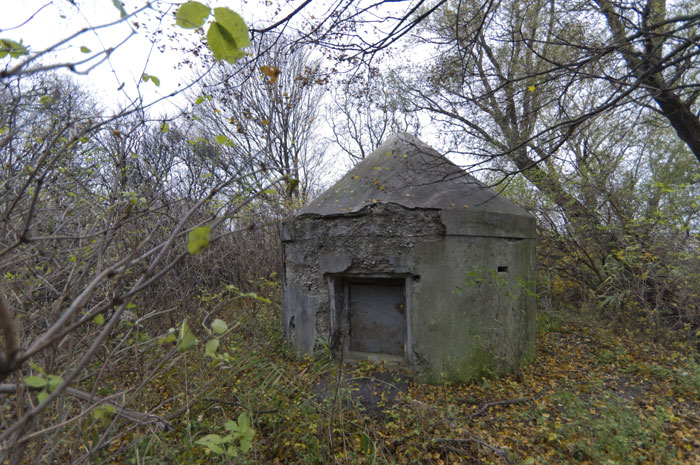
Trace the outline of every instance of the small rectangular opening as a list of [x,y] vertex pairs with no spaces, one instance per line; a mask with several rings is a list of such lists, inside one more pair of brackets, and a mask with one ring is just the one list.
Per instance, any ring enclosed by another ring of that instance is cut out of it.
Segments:
[[508,266],[498,266],[497,269],[498,272],[501,273],[507,273],[508,271]]

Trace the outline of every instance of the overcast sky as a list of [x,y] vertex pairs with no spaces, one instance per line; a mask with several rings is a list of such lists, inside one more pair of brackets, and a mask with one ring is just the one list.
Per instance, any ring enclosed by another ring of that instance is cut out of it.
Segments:
[[[175,68],[191,55],[173,50],[178,47],[190,47],[200,41],[196,33],[173,27],[177,3],[159,3],[160,12],[145,12],[130,19],[128,24],[122,23],[85,33],[63,45],[42,59],[42,64],[81,61],[95,55],[97,60],[105,57],[98,52],[117,47],[107,60],[90,70],[86,76],[70,73],[74,80],[93,89],[103,104],[113,108],[142,97],[146,105],[181,89],[197,73],[186,65]],[[0,18],[0,37],[24,42],[33,53],[45,50],[82,29],[91,29],[120,20],[120,13],[111,0],[78,1],[78,8],[68,0],[12,0],[12,8],[6,8]],[[125,9],[129,13],[144,5],[144,1],[125,0]],[[217,2],[212,6],[227,6],[235,10],[241,6],[239,1]],[[156,76],[161,83],[157,87],[152,81],[142,82],[143,73]],[[173,105],[159,104],[156,111],[178,111]],[[94,60],[76,67],[79,71],[85,71],[97,61]],[[169,36],[176,31],[181,34],[179,42]],[[180,98],[172,102],[178,107],[186,103]],[[159,29],[164,32],[154,37],[152,33]],[[6,66],[10,59],[6,58],[3,62]],[[18,63],[17,58],[9,64]]]
[[[182,89],[203,71],[209,60],[193,57],[193,53],[176,50],[191,49],[202,41],[196,32],[175,27],[174,14],[182,0],[156,2],[157,11],[148,11],[130,18],[128,23],[123,22],[107,27],[100,27],[120,20],[120,12],[110,0],[0,0],[12,5],[0,15],[0,37],[23,42],[34,53],[45,50],[83,29],[91,30],[58,47],[56,51],[42,58],[42,64],[82,61],[92,56],[103,58],[102,51],[119,46],[106,60],[84,75],[68,73],[81,86],[91,89],[101,104],[114,110],[141,97],[146,106],[154,102],[160,102],[150,107],[152,117],[158,117],[166,113],[173,116],[186,109],[189,103],[183,96],[161,100],[165,97]],[[279,1],[259,0],[202,0],[211,7],[226,6],[239,13],[249,26],[253,24],[268,24],[284,17],[301,4],[302,0]],[[296,17],[287,30],[304,24],[315,16],[318,20],[335,1],[317,0]],[[373,29],[392,26],[389,21],[380,21],[371,27],[364,27],[358,33],[369,34],[368,38],[374,40],[377,36]],[[146,4],[146,0],[123,0],[126,12],[130,14]],[[394,6],[382,6],[379,17],[392,14],[396,16],[408,5]],[[156,76],[160,82],[160,86],[142,80],[143,73]],[[91,61],[75,68],[83,73],[96,62]],[[19,60],[0,59],[0,66],[11,66]],[[414,61],[419,54],[413,48],[411,57]],[[205,49],[201,53],[209,56],[210,52]],[[174,33],[179,34],[177,39],[172,38]],[[161,29],[162,34],[152,34]]]

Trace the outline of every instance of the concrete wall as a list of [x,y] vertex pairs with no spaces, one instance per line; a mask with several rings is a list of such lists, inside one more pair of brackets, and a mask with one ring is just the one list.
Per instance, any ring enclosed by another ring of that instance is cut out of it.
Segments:
[[[304,216],[284,224],[282,235],[285,251],[283,318],[285,333],[298,352],[312,353],[317,335],[337,347],[331,333],[331,306],[329,300],[329,286],[334,276],[400,275],[408,277],[410,351],[408,358],[427,381],[439,381],[442,377],[463,381],[489,373],[504,373],[531,359],[534,353],[535,321],[535,299],[525,288],[534,289],[535,244],[534,218],[510,215],[407,208],[392,204],[368,207],[357,214],[330,217]],[[498,272],[498,267],[507,267],[507,271]]]

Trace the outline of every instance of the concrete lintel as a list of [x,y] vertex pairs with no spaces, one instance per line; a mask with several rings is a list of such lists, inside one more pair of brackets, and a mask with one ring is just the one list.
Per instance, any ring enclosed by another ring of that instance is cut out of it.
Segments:
[[350,255],[342,254],[325,254],[320,256],[320,269],[323,274],[331,273],[341,273],[347,270],[352,264],[352,258]]

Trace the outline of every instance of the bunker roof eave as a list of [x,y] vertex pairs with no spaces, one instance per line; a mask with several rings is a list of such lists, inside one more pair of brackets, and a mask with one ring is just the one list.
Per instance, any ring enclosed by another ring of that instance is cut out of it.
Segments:
[[357,213],[370,205],[394,203],[410,209],[432,209],[460,211],[467,215],[479,212],[501,213],[513,217],[534,218],[531,214],[491,190],[414,136],[407,134],[398,134],[391,137],[376,150],[353,168],[335,184],[316,199],[298,212],[296,216],[334,216]]

